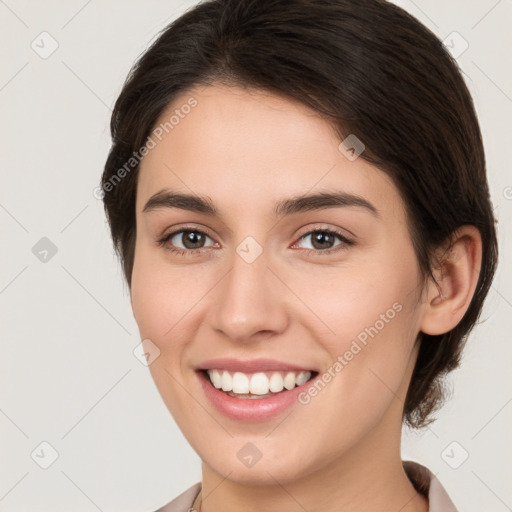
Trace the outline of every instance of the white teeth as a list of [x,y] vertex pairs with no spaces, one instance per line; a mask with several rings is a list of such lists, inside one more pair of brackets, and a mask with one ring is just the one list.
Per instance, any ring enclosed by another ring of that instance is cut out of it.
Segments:
[[[252,375],[250,382],[250,393],[252,394],[263,395],[269,393],[269,380],[264,373],[256,373]],[[241,393],[237,390],[232,390],[236,393]]]
[[236,372],[233,376],[232,388],[233,392],[238,393],[249,393],[250,386],[249,385],[249,381],[248,377],[244,374],[240,372]]
[[311,376],[311,373],[309,372],[300,372],[296,378],[296,384],[299,386],[303,384],[308,381]]
[[222,377],[221,386],[223,391],[231,391],[232,389],[232,377],[230,373],[226,371],[224,371],[222,375]]
[[220,373],[216,370],[209,370],[208,373],[213,384],[215,388],[220,389],[222,386],[222,378]]
[[283,391],[283,389],[290,390],[307,382],[311,376],[311,372],[308,371],[280,373],[282,372],[274,372],[268,377],[266,373],[262,372],[253,373],[248,375],[242,372],[235,372],[232,374],[226,370],[210,369],[207,372],[214,387],[222,390],[226,392],[232,392],[238,394],[266,395],[270,392],[275,393]]
[[284,379],[284,387],[288,390],[290,390],[294,388],[295,386],[295,374],[292,372],[288,372]]
[[280,373],[273,373],[270,379],[269,384],[269,390],[272,392],[279,392],[283,390],[284,386],[283,379]]

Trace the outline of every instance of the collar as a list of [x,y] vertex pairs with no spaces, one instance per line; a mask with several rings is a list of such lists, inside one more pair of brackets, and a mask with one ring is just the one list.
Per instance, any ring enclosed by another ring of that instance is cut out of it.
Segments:
[[417,491],[428,499],[429,505],[429,512],[457,512],[455,506],[442,485],[435,475],[426,467],[418,463],[411,461],[403,461],[403,467],[409,479]]

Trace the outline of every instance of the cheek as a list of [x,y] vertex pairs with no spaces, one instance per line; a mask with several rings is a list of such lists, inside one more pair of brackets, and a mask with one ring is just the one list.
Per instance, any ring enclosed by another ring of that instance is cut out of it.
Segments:
[[[325,333],[318,340],[327,356],[322,378],[324,384],[315,389],[307,390],[308,394],[301,397],[301,403],[309,412],[303,416],[303,428],[313,432],[321,422],[325,439],[332,439],[330,456],[342,453],[373,428],[377,426],[392,407],[398,419],[405,397],[404,392],[407,388],[411,355],[413,350],[417,320],[417,310],[411,297],[397,287],[390,294],[382,293],[380,289],[357,288],[364,300],[352,300],[349,294],[326,306],[318,313],[335,334]],[[332,299],[340,295],[333,292]],[[345,434],[340,437],[340,430]]]
[[[141,339],[149,339],[160,349],[160,356],[148,367],[159,391],[174,417],[180,417],[187,409],[187,394],[182,392],[181,384],[183,377],[190,370],[187,366],[190,341],[197,336],[196,332],[201,324],[198,317],[206,306],[208,289],[212,288],[207,274],[195,272],[185,266],[170,265],[164,256],[156,251],[141,247],[136,252],[132,276],[131,297],[133,314],[138,326]],[[211,279],[215,283],[216,273]]]
[[[195,301],[193,296],[195,288],[186,285],[186,272],[176,270],[170,274],[169,269],[162,265],[162,258],[155,258],[151,252],[141,249],[136,255],[132,274],[131,297],[133,314],[138,326],[141,339],[149,339],[160,349],[160,355],[148,366],[156,386],[170,412],[177,421],[186,416],[188,395],[182,392],[182,376],[180,368],[186,346],[186,341],[191,334],[189,321],[192,316],[190,310]],[[183,333],[184,329],[188,329],[186,337]]]
[[328,329],[327,335],[322,335],[324,342],[328,344],[331,353],[346,349],[354,338],[363,341],[376,331],[380,334],[388,333],[394,337],[416,323],[414,317],[417,313],[417,300],[419,275],[414,254],[404,251],[398,259],[392,253],[388,254],[383,253],[346,267],[333,269],[329,272],[318,271],[314,274],[306,275],[294,281],[296,293],[301,297],[305,297],[308,306],[317,318],[317,324]]
[[194,273],[183,267],[171,267],[159,251],[138,247],[135,256],[132,276],[131,293],[131,301],[134,316],[139,328],[141,336],[152,339],[156,344],[162,344],[163,340],[175,339],[174,329],[179,330],[182,322],[186,322],[186,316],[191,307],[201,297],[201,288]]
[[163,298],[164,290],[155,272],[152,272],[151,268],[139,260],[134,266],[132,275],[131,296],[132,307],[134,316],[139,328],[141,337],[153,339],[157,340],[163,336],[165,325],[167,325]]
[[[407,371],[419,326],[420,310],[418,300],[418,286],[419,274],[414,253],[408,246],[399,251],[400,258],[392,251],[380,253],[378,258],[369,259],[360,265],[333,272],[331,276],[319,274],[303,280],[297,293],[307,297],[307,305],[315,314],[317,320],[308,327],[317,333],[317,341],[328,355],[326,367],[334,377],[326,376],[333,385],[327,385],[333,393],[332,399],[339,404],[337,409],[341,419],[346,414],[360,410],[364,402],[376,417],[383,411],[384,404],[390,402],[401,386]],[[334,397],[344,397],[340,402]],[[309,288],[309,294],[304,295]]]

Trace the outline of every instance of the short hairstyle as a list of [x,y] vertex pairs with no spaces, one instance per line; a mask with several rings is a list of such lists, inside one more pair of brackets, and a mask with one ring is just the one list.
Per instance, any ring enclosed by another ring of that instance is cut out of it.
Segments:
[[476,290],[465,315],[456,327],[442,335],[420,334],[420,349],[404,405],[404,421],[412,427],[425,426],[444,399],[443,376],[457,366],[468,334],[479,317],[497,265],[497,243],[493,211],[487,182],[485,158],[481,134],[472,99],[456,62],[433,33],[401,8],[382,0],[208,0],[196,5],[166,27],[132,67],[114,107],[111,119],[112,144],[101,180],[104,205],[116,253],[120,256],[125,278],[130,288],[136,237],[135,205],[139,159],[134,157],[143,148],[163,111],[179,95],[198,85],[223,84],[260,89],[298,100],[329,120],[341,140],[353,133],[366,145],[361,157],[389,175],[397,187],[406,206],[409,231],[423,279],[433,278],[434,250],[447,240],[462,225],[475,225],[480,232],[483,244],[482,264]]

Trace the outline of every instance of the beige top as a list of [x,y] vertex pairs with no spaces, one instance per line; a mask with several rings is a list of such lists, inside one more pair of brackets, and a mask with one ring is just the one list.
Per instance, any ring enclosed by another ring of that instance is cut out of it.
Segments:
[[[429,512],[457,512],[456,508],[438,479],[425,467],[417,463],[410,461],[403,461],[405,472],[418,492],[428,498],[429,506]],[[192,512],[191,507],[201,488],[201,483],[198,482],[185,491],[169,503],[155,512]]]

